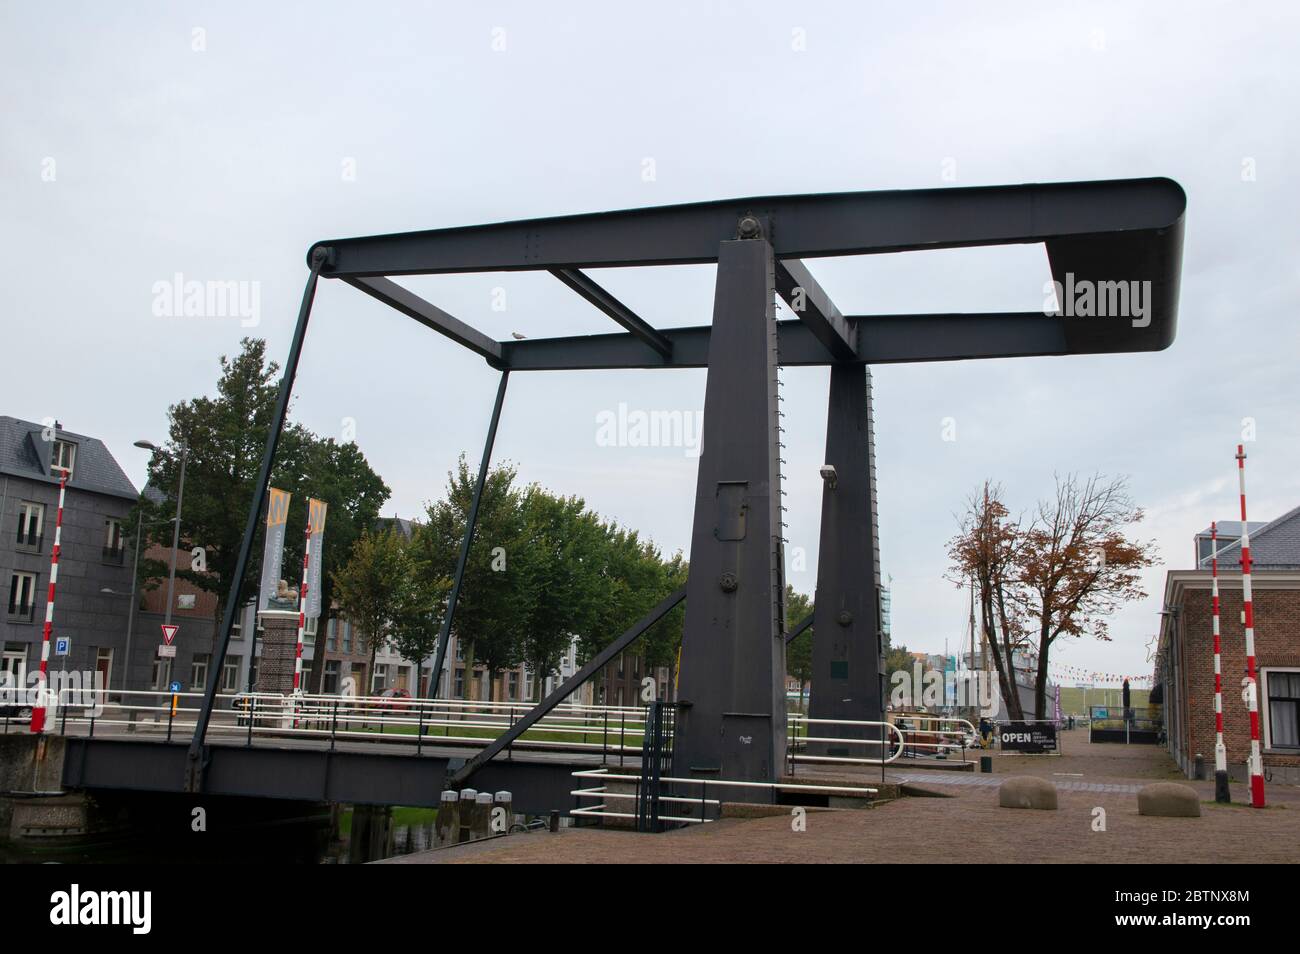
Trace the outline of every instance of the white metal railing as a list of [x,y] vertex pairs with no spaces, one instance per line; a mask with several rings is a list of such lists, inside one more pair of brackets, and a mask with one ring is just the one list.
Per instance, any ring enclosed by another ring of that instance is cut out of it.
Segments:
[[[700,816],[657,814],[658,821],[686,823],[708,823],[718,819],[707,817],[708,808],[720,809],[722,802],[720,798],[708,798],[708,791],[728,788],[765,790],[771,792],[803,792],[809,794],[875,796],[879,791],[872,787],[778,782],[774,783],[732,780],[662,776],[658,779],[659,785],[698,786],[701,794],[697,796],[655,794],[656,801],[700,806]],[[607,800],[638,801],[641,796],[639,792],[611,792],[607,784],[585,787],[579,787],[569,792],[577,799],[600,799],[599,804],[586,806],[580,805],[570,810],[570,815],[581,817],[601,817],[635,819],[637,814],[613,810],[606,804]],[[618,781],[640,783],[641,775],[617,774],[603,768],[575,771],[571,775],[576,779],[591,779],[603,782]]]
[[[514,725],[535,707],[533,703],[438,699],[237,692],[217,694],[208,733],[215,738],[243,737],[249,745],[257,738],[291,735],[324,739],[414,745],[418,749],[427,744],[484,745]],[[872,765],[890,764],[910,752],[949,753],[963,749],[976,737],[974,726],[964,719],[919,715],[902,717],[903,723],[818,719],[791,712],[788,746],[790,762]],[[148,690],[98,690],[52,705],[47,725],[49,731],[136,732],[165,731],[168,737],[193,731],[202,708],[203,693]],[[646,727],[646,709],[639,707],[561,703],[513,743],[521,749],[560,749],[622,757],[640,755]],[[851,756],[807,753],[807,744],[861,747]]]
[[[788,759],[792,762],[809,762],[831,764],[881,765],[892,763],[907,754],[921,751],[939,756],[965,751],[976,737],[974,726],[967,720],[940,716],[910,715],[898,722],[816,719],[792,712],[789,716],[791,732],[788,742]],[[802,751],[809,742],[827,745],[877,747],[859,755],[832,755]],[[855,732],[849,736],[829,734],[813,735],[813,731],[830,732],[834,730],[813,728],[820,726],[836,726],[851,727]]]
[[[217,737],[243,734],[250,744],[254,737],[291,735],[360,741],[425,744],[446,743],[485,745],[515,723],[534,706],[528,703],[268,693],[218,693],[208,731]],[[49,728],[61,732],[82,726],[92,734],[106,730],[137,732],[165,726],[168,737],[194,728],[202,708],[203,693],[148,690],[99,691],[92,704],[52,705]],[[530,729],[515,743],[521,747],[556,748],[617,754],[639,754],[644,733],[644,709],[626,706],[596,706],[564,702]]]

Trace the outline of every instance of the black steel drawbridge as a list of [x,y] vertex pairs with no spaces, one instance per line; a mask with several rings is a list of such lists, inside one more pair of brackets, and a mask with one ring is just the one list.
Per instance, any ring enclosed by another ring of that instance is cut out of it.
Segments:
[[[782,769],[786,746],[784,560],[780,515],[777,365],[830,365],[830,391],[814,631],[813,718],[871,721],[880,718],[883,702],[868,368],[869,364],[1161,350],[1174,341],[1186,196],[1172,180],[1157,178],[1036,185],[760,197],[326,241],[310,248],[308,278],[233,578],[245,576],[319,278],[340,279],[483,357],[501,379],[430,683],[436,691],[509,374],[513,371],[638,368],[708,368],[704,431],[694,507],[689,580],[448,780],[463,783],[684,598],[686,608],[672,774],[683,777],[775,782]],[[845,315],[818,284],[804,260],[906,251],[1042,242],[1055,282],[1111,290],[1145,282],[1147,309],[1139,318],[1034,312]],[[623,328],[612,334],[505,341],[490,338],[391,280],[395,276],[487,271],[547,271]],[[588,272],[602,268],[717,263],[713,323],[663,329],[652,326],[597,283]],[[203,707],[188,754],[186,788],[202,791],[208,724],[240,596],[236,591],[227,601]],[[774,298],[779,294],[797,318],[778,322]]]

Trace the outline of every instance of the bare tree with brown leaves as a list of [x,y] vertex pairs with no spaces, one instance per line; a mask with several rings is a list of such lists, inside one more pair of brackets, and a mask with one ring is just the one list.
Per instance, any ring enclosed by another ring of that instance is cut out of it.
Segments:
[[1132,540],[1125,530],[1144,518],[1128,494],[1127,479],[1094,475],[1085,479],[1072,475],[1057,478],[1054,500],[1040,502],[1034,519],[1023,534],[1018,553],[1018,570],[1026,613],[1033,623],[1038,651],[1034,704],[1041,717],[1045,711],[1049,653],[1057,638],[1089,636],[1109,641],[1109,617],[1124,603],[1147,596],[1141,586],[1141,571],[1157,562],[1154,542]]
[[1039,503],[1032,521],[1013,520],[1002,499],[1002,488],[988,481],[968,499],[966,513],[959,519],[960,533],[948,544],[952,564],[949,578],[961,586],[974,579],[978,589],[982,628],[1010,717],[1024,718],[1015,676],[1014,654],[1036,646],[1035,709],[1040,719],[1046,711],[1047,674],[1051,648],[1058,638],[1089,635],[1108,641],[1108,619],[1123,603],[1146,596],[1140,585],[1141,571],[1155,563],[1155,544],[1128,539],[1125,530],[1143,518],[1128,494],[1126,478],[1105,479],[1099,474],[1083,480],[1073,475],[1056,479],[1055,498]]
[[1025,635],[1024,619],[1018,614],[1021,603],[1016,597],[1018,554],[1021,536],[1020,523],[1012,520],[1002,500],[1002,487],[986,480],[984,485],[967,499],[965,513],[959,518],[960,532],[948,545],[952,565],[950,578],[961,587],[973,579],[977,587],[983,643],[991,658],[998,676],[1002,696],[1013,719],[1023,719],[1019,695],[1015,688],[1013,661],[1014,651],[1023,647]]

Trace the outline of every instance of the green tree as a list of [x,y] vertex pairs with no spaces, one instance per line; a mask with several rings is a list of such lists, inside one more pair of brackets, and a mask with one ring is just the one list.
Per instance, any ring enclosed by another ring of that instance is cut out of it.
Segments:
[[[522,662],[524,633],[528,617],[528,581],[519,564],[524,538],[524,525],[519,493],[513,486],[516,468],[502,463],[488,472],[479,508],[477,525],[460,591],[451,634],[457,638],[463,652],[466,668],[466,699],[478,699],[478,682],[472,678],[474,665],[482,665],[492,677]],[[425,593],[438,592],[443,583],[453,578],[476,482],[462,454],[455,471],[448,474],[447,496],[427,507],[427,522],[416,530],[413,542],[417,567]],[[439,626],[445,608],[438,608]]]
[[[811,680],[813,668],[812,654],[813,642],[813,629],[810,627],[786,645],[786,666],[788,675],[798,680],[800,688],[800,705],[802,706],[807,685]],[[797,626],[813,612],[813,603],[807,595],[798,592],[787,582],[786,596],[787,631]]]
[[[216,393],[175,404],[169,410],[169,437],[163,453],[154,453],[147,473],[152,497],[141,505],[148,542],[169,547],[182,445],[186,448],[186,469],[181,531],[181,550],[203,547],[205,566],[196,570],[182,553],[176,576],[217,595],[216,617],[220,618],[237,581],[246,600],[256,593],[260,572],[259,559],[251,560],[242,582],[233,579],[238,552],[278,393],[279,365],[267,359],[264,340],[244,338],[238,355],[221,358]],[[330,606],[329,571],[343,560],[361,530],[372,527],[390,490],[371,468],[355,444],[320,439],[300,425],[286,422],[273,466],[272,484],[294,494],[289,527],[305,528],[306,496],[316,496],[330,505],[325,542],[322,607]],[[286,536],[285,570],[300,565],[305,539],[292,529]],[[142,560],[142,577],[155,579],[166,576],[169,567],[161,561]],[[253,555],[261,555],[264,527],[259,525]]]
[[[346,564],[333,574],[335,596],[340,609],[363,640],[369,655],[368,676],[373,679],[375,657],[378,649],[407,620],[419,611],[418,596],[407,540],[399,531],[391,529],[362,533],[356,541]],[[369,695],[370,686],[361,687],[360,695]]]
[[892,677],[893,672],[904,671],[908,673],[910,677],[916,659],[904,644],[896,647],[892,646],[888,649],[885,661],[885,673],[887,677]]
[[522,657],[534,677],[533,700],[539,701],[544,680],[556,671],[575,634],[589,630],[599,607],[603,530],[596,515],[587,510],[581,498],[556,496],[533,484],[524,493],[521,500],[524,530],[515,560],[523,579],[528,616],[522,642]]

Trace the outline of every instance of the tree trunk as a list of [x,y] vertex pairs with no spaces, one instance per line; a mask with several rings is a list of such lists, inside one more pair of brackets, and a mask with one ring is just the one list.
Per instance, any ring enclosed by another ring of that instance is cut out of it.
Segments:
[[1014,665],[1013,655],[1006,641],[1005,611],[1001,614],[1003,618],[1003,645],[999,647],[997,621],[995,617],[993,588],[991,583],[981,579],[980,584],[980,598],[982,622],[985,636],[985,642],[997,672],[1001,691],[1009,715],[1014,719],[1023,719],[1018,694],[1015,690]]
[[1046,687],[1048,675],[1048,652],[1049,642],[1047,637],[1044,633],[1040,642],[1038,664],[1035,686],[1035,701],[1036,717],[1041,720],[1046,718]]
[[475,644],[471,641],[464,645],[463,654],[464,675],[462,697],[465,701],[478,701],[479,691],[478,681],[475,677],[474,672],[475,668],[474,659]]

